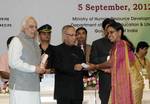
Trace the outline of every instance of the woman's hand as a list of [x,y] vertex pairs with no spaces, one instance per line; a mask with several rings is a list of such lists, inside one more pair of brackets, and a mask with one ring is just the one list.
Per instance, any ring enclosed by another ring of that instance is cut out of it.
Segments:
[[103,71],[107,73],[111,73],[111,70],[109,69],[104,69]]
[[88,70],[96,70],[96,64],[93,64],[89,63],[88,66],[89,64]]

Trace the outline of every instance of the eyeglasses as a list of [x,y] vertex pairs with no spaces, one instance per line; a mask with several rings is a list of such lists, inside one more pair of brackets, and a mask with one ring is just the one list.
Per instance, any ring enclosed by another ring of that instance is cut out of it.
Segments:
[[73,36],[77,36],[77,34],[71,34],[63,33],[66,35]]

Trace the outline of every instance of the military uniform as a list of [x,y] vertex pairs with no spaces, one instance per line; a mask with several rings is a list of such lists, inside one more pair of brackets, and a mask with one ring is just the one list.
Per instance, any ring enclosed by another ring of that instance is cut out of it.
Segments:
[[[52,69],[53,65],[52,67],[53,63],[52,65],[53,59],[53,48],[54,46],[50,44],[48,45],[47,49],[43,49],[40,43],[39,47],[41,48],[41,55],[44,54],[48,54],[48,61],[46,67],[46,69]],[[42,26],[38,29],[39,34],[39,36],[41,32],[47,33],[51,33],[52,27],[50,25],[46,24]]]

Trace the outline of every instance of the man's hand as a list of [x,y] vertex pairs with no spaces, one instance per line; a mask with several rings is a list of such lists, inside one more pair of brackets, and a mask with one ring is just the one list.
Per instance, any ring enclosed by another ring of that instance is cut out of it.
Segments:
[[46,70],[45,68],[41,68],[38,64],[36,67],[36,73],[41,74],[43,74],[47,71]]
[[79,71],[81,71],[83,67],[82,66],[81,64],[75,64],[74,69],[74,70]]
[[55,73],[55,69],[53,68],[49,68],[51,69],[46,69],[45,75],[46,74],[54,74]]

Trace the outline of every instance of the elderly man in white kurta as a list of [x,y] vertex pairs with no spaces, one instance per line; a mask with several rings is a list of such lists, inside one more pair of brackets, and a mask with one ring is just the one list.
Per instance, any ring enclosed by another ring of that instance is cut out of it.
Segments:
[[35,37],[37,29],[37,24],[36,20],[32,17],[26,17],[23,22],[22,25],[22,29],[19,35],[13,38],[13,39],[10,44],[8,53],[10,69],[10,80],[9,84],[10,94],[10,104],[39,104],[41,103],[40,98],[40,87],[39,74],[41,74],[45,72],[45,69],[41,68],[40,67],[40,49],[35,39],[37,39]]

